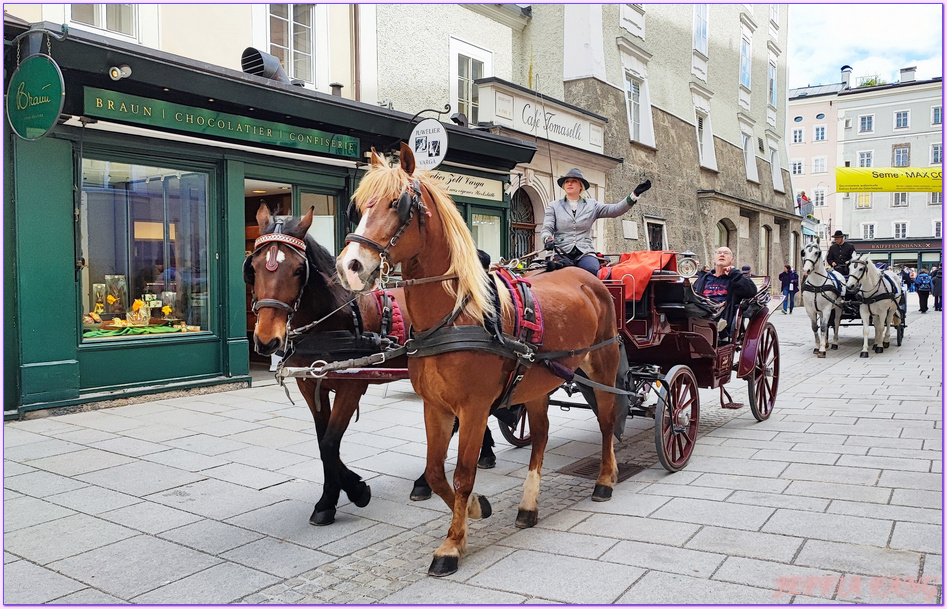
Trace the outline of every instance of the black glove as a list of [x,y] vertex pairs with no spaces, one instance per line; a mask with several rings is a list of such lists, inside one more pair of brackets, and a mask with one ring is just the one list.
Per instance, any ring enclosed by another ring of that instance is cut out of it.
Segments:
[[545,240],[544,248],[548,251],[552,251],[554,248],[554,238],[550,237]]
[[641,183],[634,189],[633,194],[637,197],[643,193],[651,188],[651,180],[647,180]]

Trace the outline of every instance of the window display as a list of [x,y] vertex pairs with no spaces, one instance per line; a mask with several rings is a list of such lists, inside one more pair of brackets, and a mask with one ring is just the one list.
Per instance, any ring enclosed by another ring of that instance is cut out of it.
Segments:
[[83,342],[119,337],[150,337],[208,330],[208,174],[204,173],[85,158],[82,162],[82,189],[79,213],[79,243],[86,265],[81,272],[81,288]]

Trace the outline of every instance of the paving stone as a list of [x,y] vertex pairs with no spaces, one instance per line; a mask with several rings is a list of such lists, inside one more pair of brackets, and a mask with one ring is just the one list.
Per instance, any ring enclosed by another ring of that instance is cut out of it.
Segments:
[[[807,594],[832,598],[840,574],[831,570],[796,566],[740,557],[729,557],[711,579],[769,588],[779,593],[772,596],[770,602],[784,602],[793,594],[791,586],[801,584],[807,587]],[[821,587],[821,582],[828,582],[831,586]]]
[[288,476],[272,472],[267,470],[240,464],[228,463],[220,466],[201,470],[207,476],[242,486],[258,490],[286,482],[292,478]]
[[262,535],[258,533],[213,520],[202,519],[196,522],[166,531],[158,536],[163,538],[215,556],[232,549],[260,539]]
[[123,436],[117,436],[112,438],[91,443],[94,448],[131,457],[140,457],[144,455],[169,450],[160,444]]
[[[520,549],[469,580],[469,584],[568,603],[593,604],[614,603],[631,583],[645,571],[632,567],[579,558],[560,556],[551,562],[548,554]],[[594,580],[598,583],[595,587],[579,586],[576,582]],[[518,575],[514,578],[509,575],[514,572]]]
[[943,519],[942,511],[938,509],[928,509],[894,505],[880,505],[872,503],[841,501],[834,501],[827,511],[831,513],[846,514],[857,516],[863,516],[867,518],[879,518],[892,520],[933,524],[940,524]]
[[725,552],[725,554],[785,562],[790,562],[804,540],[802,538],[726,528],[709,526],[703,528],[690,540],[686,543],[684,547],[715,552]]
[[30,465],[37,468],[65,476],[75,476],[133,462],[132,458],[96,449],[87,448],[82,450],[70,452],[65,454],[31,460]]
[[904,522],[896,522],[890,544],[890,548],[918,551],[918,552],[943,553],[943,527],[938,525]]
[[939,600],[940,590],[930,582],[911,578],[907,580],[891,577],[864,577],[856,575],[844,577],[839,585],[838,599],[849,602],[872,604],[936,604]]
[[164,442],[167,446],[210,456],[214,456],[248,447],[247,443],[239,442],[229,438],[219,438],[211,435],[189,432],[189,435],[169,440]]
[[135,531],[94,517],[82,514],[74,514],[59,519],[20,529],[4,535],[4,550],[41,565],[47,565],[54,561],[108,545],[136,535]]
[[656,519],[605,514],[595,514],[571,528],[570,532],[611,537],[621,539],[660,543],[681,546],[701,527],[688,521],[675,522]]
[[144,455],[142,458],[147,461],[190,472],[200,472],[204,470],[228,464],[227,460],[222,458],[206,455],[182,449],[174,448],[161,452]]
[[390,524],[379,523],[336,541],[325,544],[320,548],[323,552],[336,556],[342,556],[353,553],[360,549],[365,548],[404,532],[405,528],[394,526]]
[[81,590],[55,599],[55,604],[68,605],[83,605],[92,606],[115,605],[125,604],[124,600],[105,593],[90,587],[85,587]]
[[279,502],[279,498],[273,495],[252,490],[245,487],[214,479],[206,479],[157,492],[146,497],[151,501],[197,514],[212,519],[222,520]]
[[224,563],[166,585],[134,598],[131,602],[145,604],[210,604],[233,603],[246,596],[278,581],[277,577],[236,564]]
[[47,501],[90,515],[97,515],[107,511],[136,504],[142,502],[139,498],[96,486],[89,485],[79,489],[45,497]]
[[45,500],[26,496],[3,501],[3,531],[6,533],[72,515],[76,512]]
[[734,504],[728,504],[724,507],[719,502],[696,499],[680,498],[672,500],[651,515],[651,519],[660,519],[678,522],[690,522],[707,525],[750,530],[758,530],[774,512],[773,508]]
[[823,568],[847,574],[857,574],[870,576],[916,578],[919,571],[921,553],[885,549],[873,546],[859,545],[855,543],[841,543],[816,540],[808,540],[794,561],[795,565]]
[[14,563],[4,565],[3,582],[3,600],[5,605],[44,604],[49,603],[76,591],[86,588],[84,584],[43,567],[35,565],[25,560],[21,560]]
[[774,591],[759,588],[685,576],[657,571],[650,571],[633,585],[628,591],[615,601],[615,604],[656,605],[711,605],[722,604],[745,605],[760,605],[774,603]]
[[808,497],[820,497],[830,499],[838,499],[883,504],[889,501],[891,493],[890,489],[880,487],[850,484],[802,481],[793,481],[783,493],[790,495],[796,495]]
[[170,467],[142,461],[136,461],[125,464],[76,476],[75,479],[138,497],[143,497],[150,494],[185,485],[201,479],[200,475]]
[[151,502],[146,500],[128,507],[115,509],[99,514],[100,518],[146,533],[153,535],[188,524],[199,521],[201,517],[187,512]]
[[705,457],[700,459],[693,459],[688,462],[688,468],[694,471],[731,475],[738,475],[768,478],[777,478],[787,468],[788,462],[732,459],[713,457]]
[[37,469],[27,465],[8,460],[3,460],[3,469],[4,477],[12,477],[27,473],[38,471]]
[[693,577],[709,578],[726,557],[725,554],[706,552],[641,542],[622,541],[603,554],[599,560],[609,562],[613,562],[635,566],[649,570],[676,573]]
[[331,555],[294,544],[287,541],[267,537],[223,553],[221,557],[270,574],[285,578],[296,576],[313,568],[333,560]]
[[924,564],[922,576],[938,584],[943,585],[943,577],[944,573],[943,564],[943,556],[936,554],[926,554],[924,558]]
[[[604,560],[603,555],[617,543],[615,539],[590,535],[581,535],[559,531],[545,530],[537,528],[533,528],[520,531],[498,542],[502,545],[525,550],[583,558]],[[618,559],[610,562],[623,562]]]
[[763,532],[793,535],[803,531],[808,538],[845,542],[856,539],[863,543],[882,547],[886,547],[892,524],[892,521],[863,518],[851,516],[779,509],[767,522],[763,527]]
[[[616,514],[635,516],[647,516],[672,500],[666,494],[656,495],[646,495],[639,493],[624,492],[620,485],[616,489],[611,500],[604,502],[596,502],[588,498],[575,505],[573,509],[590,512]],[[539,510],[543,510],[542,496],[540,496]]]
[[654,484],[642,489],[638,491],[638,495],[659,495],[667,497],[685,497],[710,500],[723,500],[731,496],[736,492],[731,489],[721,488],[721,489],[699,486],[667,484]]
[[930,468],[930,459],[899,458],[876,456],[858,456],[842,455],[838,462],[839,466],[872,468],[876,469],[913,471],[922,472],[928,472]]
[[824,512],[830,500],[811,497],[802,497],[785,494],[762,493],[746,491],[735,491],[727,498],[728,502],[767,507],[792,509]]
[[412,584],[386,597],[384,602],[402,605],[430,604],[435,598],[438,605],[465,605],[472,604],[503,605],[521,604],[528,599],[525,596],[462,583],[428,577]]
[[42,440],[31,443],[21,444],[8,448],[4,448],[4,460],[23,463],[29,463],[34,460],[80,451],[84,449],[83,445],[56,439],[47,438],[43,436],[39,436]]
[[119,598],[130,599],[188,576],[205,570],[222,561],[196,551],[153,537],[139,535],[134,537],[80,554],[51,564],[51,568]]
[[883,471],[878,482],[878,486],[936,491],[942,490],[943,486],[943,475],[934,473],[922,473],[898,471]]
[[755,477],[748,475],[733,475],[705,473],[689,484],[700,486],[762,492],[781,493],[790,485],[788,480]]
[[262,533],[273,538],[290,540],[294,543],[315,549],[377,524],[369,519],[358,518],[345,514],[337,514],[336,521],[330,526],[314,526],[309,524],[309,518],[313,509],[313,504],[290,500],[286,500],[229,518],[228,523]]

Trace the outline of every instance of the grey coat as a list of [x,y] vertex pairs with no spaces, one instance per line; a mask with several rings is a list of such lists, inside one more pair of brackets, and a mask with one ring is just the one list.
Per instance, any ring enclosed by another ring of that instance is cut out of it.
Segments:
[[638,200],[633,194],[613,204],[603,204],[591,199],[581,198],[574,216],[570,205],[564,198],[548,203],[540,237],[543,242],[550,236],[555,237],[555,246],[568,254],[574,247],[584,253],[594,252],[590,229],[598,218],[616,218],[631,210],[631,205]]

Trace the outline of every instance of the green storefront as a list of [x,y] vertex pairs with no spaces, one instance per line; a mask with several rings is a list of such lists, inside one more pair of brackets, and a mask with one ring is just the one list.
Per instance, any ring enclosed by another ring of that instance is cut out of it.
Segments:
[[[411,133],[416,117],[85,33],[70,32],[64,40],[32,35],[19,37],[20,61],[39,49],[61,68],[65,92],[60,120],[44,138],[23,133],[13,110],[4,122],[4,409],[6,419],[44,408],[72,406],[180,389],[248,383],[251,355],[247,334],[253,323],[240,268],[256,234],[254,215],[262,203],[278,214],[297,214],[314,206],[316,219],[310,232],[331,251],[337,251],[347,230],[343,214],[371,147],[388,152]],[[456,199],[475,233],[484,222],[504,255],[509,227],[508,170],[532,159],[534,144],[446,124],[451,144],[440,170],[458,181],[488,182],[490,192],[458,190]],[[4,22],[6,92],[18,64],[17,50],[11,42],[32,27],[9,19]],[[48,23],[38,26],[58,34],[60,26]]]

